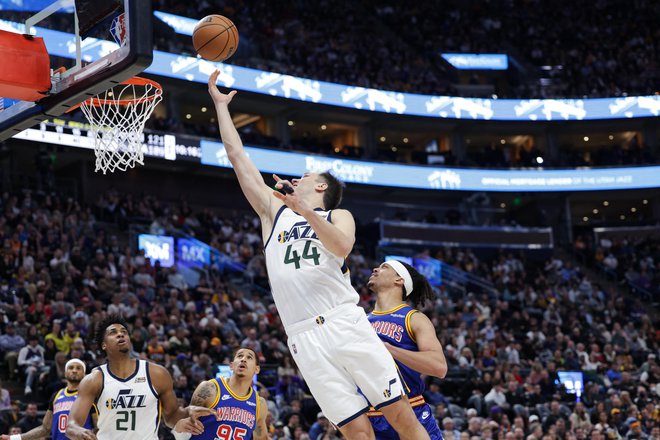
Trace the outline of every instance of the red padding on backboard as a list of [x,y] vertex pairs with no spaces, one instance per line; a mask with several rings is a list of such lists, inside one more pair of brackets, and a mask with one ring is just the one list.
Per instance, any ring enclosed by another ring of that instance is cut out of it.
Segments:
[[44,97],[51,87],[50,68],[50,59],[43,38],[29,36],[7,31],[0,30],[0,62],[2,66],[0,70],[0,97],[28,101],[36,101]]

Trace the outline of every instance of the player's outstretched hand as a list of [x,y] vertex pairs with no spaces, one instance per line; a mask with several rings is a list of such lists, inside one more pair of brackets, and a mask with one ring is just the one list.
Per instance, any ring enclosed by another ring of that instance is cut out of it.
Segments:
[[97,440],[97,436],[94,432],[90,430],[85,429],[77,433],[72,437],[70,436],[72,435],[67,433],[67,437],[73,440]]
[[275,197],[285,203],[287,207],[298,213],[302,213],[308,206],[299,198],[291,182],[281,178],[275,174],[272,175],[276,182],[273,193]]
[[193,421],[202,423],[198,421],[199,417],[210,415],[212,415],[219,421],[220,419],[217,413],[214,409],[210,409],[210,408],[192,405],[188,405],[188,412],[190,417]]
[[211,96],[215,104],[229,104],[237,92],[234,90],[226,94],[221,93],[218,89],[217,84],[217,79],[220,73],[220,70],[216,70],[209,76],[208,85],[208,89]]
[[198,419],[194,419],[191,417],[187,417],[182,419],[181,419],[176,423],[174,427],[174,431],[181,433],[189,433],[193,435],[198,435],[202,434],[204,430],[204,426]]

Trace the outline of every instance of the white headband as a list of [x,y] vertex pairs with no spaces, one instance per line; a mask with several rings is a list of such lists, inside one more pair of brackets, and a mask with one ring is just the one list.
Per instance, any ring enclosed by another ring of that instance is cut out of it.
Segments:
[[69,365],[78,363],[79,364],[82,366],[84,372],[86,373],[86,365],[82,360],[75,358],[71,358],[65,365],[65,371],[68,369]]
[[403,278],[404,282],[404,297],[406,297],[412,292],[413,288],[413,282],[409,272],[402,263],[397,260],[388,260],[384,263],[389,265],[399,276]]

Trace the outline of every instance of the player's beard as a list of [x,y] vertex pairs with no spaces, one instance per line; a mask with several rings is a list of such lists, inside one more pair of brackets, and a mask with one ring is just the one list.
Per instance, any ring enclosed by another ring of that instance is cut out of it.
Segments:
[[72,384],[77,385],[80,383],[82,379],[78,379],[77,377],[67,376],[65,376],[65,378],[68,382]]

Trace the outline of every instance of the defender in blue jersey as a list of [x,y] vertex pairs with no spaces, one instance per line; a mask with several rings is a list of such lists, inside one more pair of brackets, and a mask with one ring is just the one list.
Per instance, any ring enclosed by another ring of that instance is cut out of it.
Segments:
[[[70,359],[65,366],[65,378],[67,382],[67,386],[54,393],[49,402],[49,407],[44,416],[42,425],[35,428],[23,434],[16,435],[17,439],[24,440],[31,440],[45,438],[49,435],[52,440],[68,440],[65,434],[70,410],[78,395],[78,388],[80,381],[84,378],[86,371],[86,367],[83,361],[79,359]],[[85,424],[85,428],[92,430],[96,429],[97,413],[95,405],[87,418]],[[9,439],[14,440],[12,436],[2,435],[1,440]]]
[[[402,378],[407,396],[420,423],[424,426],[432,440],[442,440],[442,435],[431,409],[424,399],[423,394],[425,387],[421,374],[443,378],[447,371],[447,363],[433,324],[424,314],[407,304],[407,300],[416,307],[428,300],[432,301],[435,297],[427,279],[410,265],[394,260],[389,260],[373,270],[367,286],[377,295],[375,308],[368,316],[369,321],[394,358]],[[387,422],[380,411],[372,409],[368,412],[369,419],[373,426],[377,439],[399,439],[397,433]]]
[[248,348],[240,348],[236,352],[230,366],[233,375],[228,379],[212,379],[199,384],[192,397],[190,404],[214,409],[216,417],[208,416],[198,419],[204,426],[203,434],[193,435],[179,432],[179,424],[187,423],[186,419],[181,420],[174,428],[172,432],[177,440],[219,440],[241,439],[268,440],[268,432],[266,420],[268,412],[267,404],[264,398],[260,397],[252,387],[254,376],[260,369],[258,358],[255,352]]

